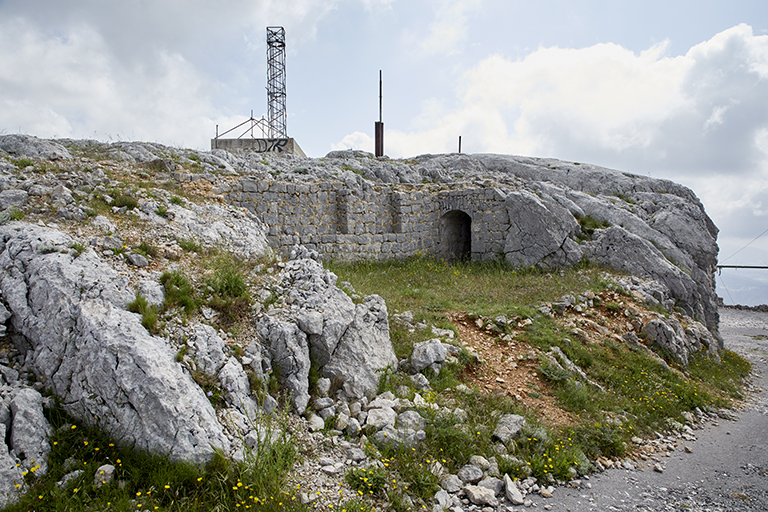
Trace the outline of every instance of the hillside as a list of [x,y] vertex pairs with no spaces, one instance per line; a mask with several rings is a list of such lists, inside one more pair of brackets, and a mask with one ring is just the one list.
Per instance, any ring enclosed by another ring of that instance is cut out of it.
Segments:
[[[177,511],[214,502],[279,509],[276,493],[297,509],[347,501],[350,508],[429,506],[441,485],[446,507],[464,499],[496,506],[575,478],[634,454],[632,442],[657,430],[695,425],[736,398],[748,365],[720,345],[713,282],[716,231],[692,191],[678,185],[580,164],[502,156],[438,155],[407,161],[376,160],[360,153],[340,152],[318,159],[183,150],[147,143],[106,143],[4,136],[0,137],[0,309],[7,333],[0,352],[0,424],[6,441],[0,448],[0,504],[13,501],[23,493],[85,503],[115,500],[126,509],[142,505]],[[420,245],[392,260],[380,256],[350,264],[350,250],[379,250],[402,234],[404,247],[429,240],[428,230],[409,228],[405,214],[428,215],[401,200],[419,194],[422,203],[449,204],[475,213],[489,205],[488,215],[472,223],[472,262],[449,262],[421,253]],[[274,205],[333,205],[334,233],[298,232],[311,223]],[[165,455],[164,461],[138,464],[167,467],[164,485],[114,461],[144,453]],[[390,220],[383,232],[367,233],[364,203],[383,207]],[[102,490],[99,471],[108,465],[118,483]],[[204,465],[180,471],[180,460]],[[341,244],[337,255],[324,252],[326,245]],[[477,245],[485,234],[499,245]],[[86,468],[74,472],[69,456]],[[271,483],[254,476],[273,472]],[[324,186],[335,199],[320,198]],[[386,188],[389,200],[375,199]]]

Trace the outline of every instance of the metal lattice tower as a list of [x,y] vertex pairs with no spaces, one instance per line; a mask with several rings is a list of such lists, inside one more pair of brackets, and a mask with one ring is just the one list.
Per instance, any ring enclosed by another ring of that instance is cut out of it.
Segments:
[[283,27],[267,27],[267,85],[269,138],[287,138],[286,108],[285,55],[285,31]]

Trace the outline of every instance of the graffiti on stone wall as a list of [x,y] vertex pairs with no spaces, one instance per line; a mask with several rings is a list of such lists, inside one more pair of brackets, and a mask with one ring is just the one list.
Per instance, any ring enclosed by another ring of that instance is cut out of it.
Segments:
[[280,153],[286,151],[288,148],[288,139],[283,138],[281,139],[256,139],[253,141],[255,146],[253,149],[256,152],[276,152]]

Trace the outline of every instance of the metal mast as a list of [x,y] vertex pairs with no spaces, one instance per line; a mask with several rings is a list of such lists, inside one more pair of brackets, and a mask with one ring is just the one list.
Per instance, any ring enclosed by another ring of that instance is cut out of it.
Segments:
[[285,55],[285,31],[283,27],[267,27],[267,82],[269,138],[287,138],[286,108]]

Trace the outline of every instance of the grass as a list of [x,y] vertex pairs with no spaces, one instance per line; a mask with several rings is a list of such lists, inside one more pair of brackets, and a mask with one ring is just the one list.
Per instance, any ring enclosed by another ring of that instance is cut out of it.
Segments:
[[454,263],[454,264],[421,256],[397,261],[345,263],[330,261],[326,266],[339,276],[341,281],[349,281],[362,296],[375,293],[385,298],[389,312],[412,310],[416,321],[445,322],[446,311],[461,310],[486,316],[510,315],[515,316],[517,307],[535,304],[555,298],[578,289],[599,289],[600,269],[591,267],[564,270],[559,274],[545,273],[537,269],[515,269],[501,261]]
[[[288,472],[297,459],[297,452],[285,431],[284,416],[262,418],[268,433],[255,449],[247,451],[244,463],[235,463],[218,454],[206,465],[170,461],[168,457],[136,450],[123,446],[101,429],[75,422],[58,407],[45,412],[55,431],[51,438],[52,450],[48,460],[49,468],[47,475],[39,477],[31,471],[24,478],[29,491],[22,496],[20,501],[5,508],[5,512],[36,511],[72,511],[103,510],[126,511],[147,510],[209,512],[251,508],[268,511],[308,511],[295,494],[286,491]],[[102,464],[112,464],[116,467],[115,481],[99,487],[93,485],[97,470]],[[55,483],[74,468],[85,470],[83,474],[60,489]],[[277,440],[272,441],[271,432],[278,432]]]
[[166,296],[163,305],[163,312],[173,307],[180,307],[186,316],[191,315],[198,307],[195,290],[187,277],[179,271],[166,271],[161,275],[160,280],[165,289]]
[[126,207],[129,209],[135,209],[138,205],[138,201],[130,195],[126,194],[121,194],[114,198],[110,205],[110,206],[115,207]]
[[158,308],[148,304],[147,300],[137,293],[135,300],[128,304],[127,309],[132,312],[141,314],[142,318],[142,325],[152,334],[156,334],[159,332],[158,319]]
[[221,314],[220,322],[224,328],[229,328],[234,324],[245,319],[250,312],[251,298],[248,291],[249,285],[246,275],[255,266],[253,262],[241,259],[230,253],[224,252],[219,252],[210,256],[205,265],[210,271],[203,281],[207,292],[204,299],[207,304]]

